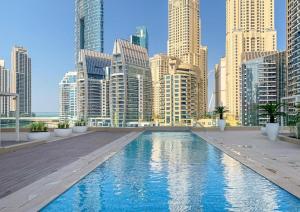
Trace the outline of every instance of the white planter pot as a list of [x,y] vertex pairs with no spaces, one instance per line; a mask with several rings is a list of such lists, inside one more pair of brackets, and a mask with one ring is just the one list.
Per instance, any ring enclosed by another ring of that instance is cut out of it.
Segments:
[[268,134],[268,139],[272,141],[276,141],[277,138],[279,133],[279,124],[277,123],[268,123],[266,126],[267,136]]
[[218,125],[221,131],[224,131],[225,130],[226,122],[225,120],[218,120]]
[[71,135],[72,133],[72,129],[56,129],[54,130],[55,136],[60,137],[67,137]]
[[74,126],[73,128],[73,132],[76,133],[82,133],[87,132],[88,128],[87,126]]
[[50,137],[50,133],[48,132],[32,132],[27,134],[27,138],[32,141],[37,140],[46,140]]
[[266,127],[261,127],[261,131],[262,135],[267,136],[267,132]]

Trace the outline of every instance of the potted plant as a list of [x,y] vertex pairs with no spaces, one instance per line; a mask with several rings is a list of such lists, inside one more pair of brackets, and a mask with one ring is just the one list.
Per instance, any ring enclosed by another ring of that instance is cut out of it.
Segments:
[[70,129],[70,126],[68,122],[61,122],[58,124],[58,128],[54,130],[55,135],[59,137],[67,137],[71,135],[72,133],[72,129]]
[[35,122],[30,125],[30,132],[27,136],[29,140],[45,140],[49,138],[50,137],[50,133],[48,132],[48,128],[46,124],[42,122]]
[[281,112],[280,111],[280,110],[283,105],[284,104],[278,103],[272,103],[272,102],[264,105],[260,105],[259,108],[259,109],[264,111],[266,113],[259,115],[261,116],[265,116],[269,117],[269,123],[267,123],[266,128],[266,130],[269,140],[274,141],[277,139],[279,131],[279,125],[280,124],[276,123],[276,117],[285,115],[285,113]]
[[216,114],[220,114],[219,115],[218,125],[221,131],[224,131],[226,125],[226,121],[224,119],[224,115],[227,111],[228,112],[224,106],[218,106],[217,108],[216,106],[215,112]]
[[73,132],[76,133],[82,133],[87,132],[88,128],[85,121],[83,120],[79,121],[76,121],[73,128]]

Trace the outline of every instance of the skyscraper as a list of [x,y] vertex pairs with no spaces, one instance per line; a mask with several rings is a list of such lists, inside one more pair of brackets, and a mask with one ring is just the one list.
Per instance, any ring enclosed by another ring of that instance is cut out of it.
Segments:
[[164,80],[164,75],[168,74],[169,62],[169,58],[167,55],[163,54],[158,54],[153,56],[150,60],[150,64],[152,79],[152,104],[153,119],[156,120],[161,119],[162,117],[160,110],[163,105],[162,104],[164,96],[162,97],[163,92],[162,83],[163,78]]
[[75,54],[77,62],[78,58],[79,52],[81,49],[94,50],[92,51],[104,52],[104,0],[75,0],[75,42],[76,52]]
[[124,40],[117,40],[115,43],[113,53],[112,67],[110,81],[110,98],[111,114],[110,112],[112,126],[117,127],[135,126],[143,122],[150,122],[152,119],[152,100],[151,77],[148,54],[146,48],[132,44],[128,41]]
[[189,65],[189,69],[196,73],[197,79],[197,95],[198,100],[196,104],[198,109],[197,113],[198,119],[205,114],[207,109],[207,47],[202,47],[200,37],[200,17],[199,0],[191,0],[187,1],[181,0],[169,0],[169,15],[168,20],[169,24],[168,51],[168,56],[178,58],[182,64]]
[[130,40],[132,44],[138,45],[147,49],[148,52],[149,48],[149,40],[148,31],[146,27],[145,26],[141,26],[136,28],[136,33],[133,35],[131,35]]
[[200,75],[199,90],[198,94],[199,98],[199,110],[199,117],[203,117],[206,113],[208,110],[208,105],[207,107],[208,99],[208,47],[204,46],[201,46],[200,49]]
[[[5,65],[4,60],[0,60],[0,92],[5,93],[9,93],[10,91],[10,74],[9,70],[5,68]],[[10,101],[9,97],[6,97],[0,96],[0,117],[7,117],[9,116],[10,106]]]
[[[20,115],[23,116],[31,116],[32,109],[31,108],[31,59],[29,56],[28,52],[25,48],[21,47],[13,47],[11,55],[12,74],[11,77],[11,92],[19,94],[20,110]],[[16,111],[16,105],[15,101],[11,101],[11,111]]]
[[102,99],[106,97],[102,95],[102,90],[104,81],[106,81],[108,72],[107,69],[109,69],[111,65],[111,56],[103,53],[87,50],[81,50],[79,53],[77,68],[78,70],[77,81],[78,91],[77,98],[77,102],[78,118],[87,120],[89,118],[101,117],[102,115],[103,107],[102,109],[103,104],[101,104]]
[[226,0],[226,50],[227,92],[227,106],[229,110],[229,115],[233,116],[236,120],[240,118],[241,99],[240,95],[241,81],[241,65],[243,52],[255,52],[276,51],[277,47],[277,37],[274,22],[274,0],[262,0],[258,1],[248,0]]
[[71,71],[65,74],[62,80],[59,84],[60,95],[59,96],[59,115],[61,120],[69,120],[76,119],[77,111],[77,72]]
[[199,67],[200,63],[200,33],[199,0],[191,0],[187,1],[181,0],[169,0],[169,15],[168,20],[169,24],[168,33],[169,33],[168,40],[168,54],[169,56],[178,58],[184,63],[192,65]]

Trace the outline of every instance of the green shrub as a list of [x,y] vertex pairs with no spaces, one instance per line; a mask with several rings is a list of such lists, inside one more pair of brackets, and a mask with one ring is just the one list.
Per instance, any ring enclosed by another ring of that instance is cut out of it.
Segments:
[[48,132],[48,128],[46,124],[42,122],[33,122],[30,126],[30,131],[33,132]]
[[69,129],[70,125],[69,126],[69,122],[60,122],[58,125],[58,129]]
[[75,124],[75,126],[86,126],[86,122],[83,120],[79,120],[81,121],[76,121]]

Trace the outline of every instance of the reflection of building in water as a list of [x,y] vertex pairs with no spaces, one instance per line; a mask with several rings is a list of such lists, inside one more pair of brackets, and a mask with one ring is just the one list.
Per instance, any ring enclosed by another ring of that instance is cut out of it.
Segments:
[[[261,183],[262,179],[260,177],[252,176],[257,174],[249,170],[247,173],[242,166],[242,164],[228,156],[223,153],[222,163],[224,167],[224,177],[226,185],[225,186],[225,197],[227,201],[231,204],[233,208],[239,208],[242,212],[242,209],[249,210],[250,206],[254,207],[252,201],[256,201],[256,207],[257,211],[273,211],[277,208],[276,199],[276,191],[272,191],[270,188],[267,193],[265,189],[269,188],[271,183],[266,180]],[[250,189],[249,182],[249,178],[253,182],[251,183],[252,187]],[[259,187],[253,187],[253,185],[259,185]]]
[[162,140],[161,139],[159,135],[154,133],[152,136],[152,143],[151,158],[150,163],[151,171],[155,172],[159,172],[162,171],[163,167],[162,160],[162,151],[161,151],[163,147],[164,143],[160,141]]
[[191,170],[184,166],[188,159],[188,152],[187,148],[184,148],[184,143],[174,139],[169,138],[167,142],[168,142],[167,151],[171,153],[169,156],[168,173],[168,185],[170,194],[169,207],[170,211],[182,211],[188,209],[190,204],[189,195],[189,191],[191,188],[189,183],[190,179],[189,180]]
[[201,142],[193,141],[189,133],[168,134],[168,133],[160,134],[162,133],[152,133],[152,140],[153,143],[151,152],[152,152],[150,163],[151,171],[157,173],[162,172],[166,172],[167,190],[169,193],[169,211],[184,211],[193,208],[193,206],[199,205],[202,193],[200,187],[204,174],[194,169],[199,166],[201,161],[205,160],[206,155],[205,153],[201,155],[192,153],[192,149],[200,149],[205,145]]

